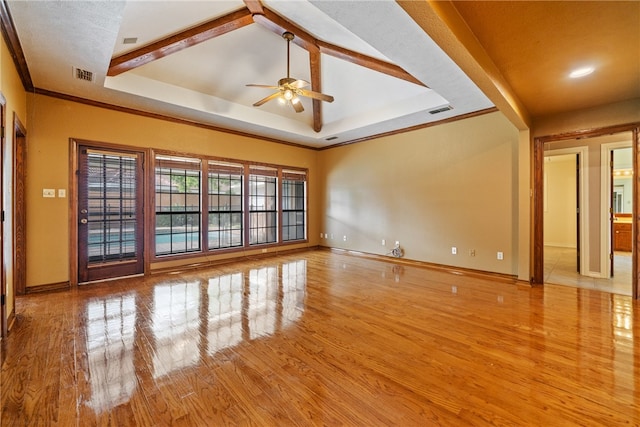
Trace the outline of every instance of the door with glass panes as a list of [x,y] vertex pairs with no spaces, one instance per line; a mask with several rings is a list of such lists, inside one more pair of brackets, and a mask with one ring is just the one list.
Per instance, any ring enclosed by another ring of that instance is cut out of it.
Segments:
[[144,226],[143,203],[144,199],[143,182],[143,153],[107,149],[80,145],[78,151],[78,283],[139,274],[144,273]]

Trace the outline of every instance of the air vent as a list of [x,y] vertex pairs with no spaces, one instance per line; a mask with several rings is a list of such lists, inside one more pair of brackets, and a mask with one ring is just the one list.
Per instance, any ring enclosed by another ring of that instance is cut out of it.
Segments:
[[123,44],[133,44],[137,43],[137,37],[127,37],[123,38]]
[[76,79],[92,82],[93,80],[93,72],[85,70],[78,68],[74,68],[74,75]]
[[334,140],[338,138],[337,136],[334,136],[326,138],[326,141],[329,141]]
[[441,108],[429,111],[430,114],[437,114],[443,112],[448,111],[453,109],[454,108],[450,106],[446,106]]

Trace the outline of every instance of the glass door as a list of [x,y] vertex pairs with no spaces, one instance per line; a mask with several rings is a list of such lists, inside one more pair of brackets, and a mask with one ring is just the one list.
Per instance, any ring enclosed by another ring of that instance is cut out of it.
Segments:
[[78,186],[78,283],[144,273],[144,257],[143,172],[142,153],[111,150],[79,145]]

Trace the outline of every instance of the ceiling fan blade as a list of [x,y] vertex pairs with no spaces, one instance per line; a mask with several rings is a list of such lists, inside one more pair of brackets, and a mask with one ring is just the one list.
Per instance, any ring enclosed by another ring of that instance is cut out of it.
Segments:
[[260,100],[253,104],[253,106],[258,107],[269,101],[278,97],[279,95],[280,97],[280,92],[276,92]]
[[266,88],[275,89],[279,89],[279,87],[277,86],[268,85],[256,84],[246,84],[247,87],[255,87]]
[[323,94],[321,93],[303,89],[298,89],[297,92],[300,95],[316,99],[328,102],[332,102],[334,101],[334,97],[330,95]]
[[297,101],[298,102],[293,102],[293,100],[290,101],[290,103],[296,112],[296,113],[300,113],[304,111],[304,109],[302,103],[298,98]]
[[289,83],[290,88],[291,87],[297,89],[302,89],[300,88],[306,87],[310,85],[310,83],[304,80],[299,79]]

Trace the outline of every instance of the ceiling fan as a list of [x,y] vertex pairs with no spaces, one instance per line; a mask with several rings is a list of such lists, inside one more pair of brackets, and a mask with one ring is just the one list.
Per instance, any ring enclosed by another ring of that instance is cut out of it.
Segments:
[[304,80],[295,79],[290,77],[290,43],[294,38],[294,34],[287,31],[281,36],[287,40],[287,77],[280,79],[277,86],[254,84],[247,84],[248,87],[259,87],[264,88],[277,89],[277,91],[253,104],[253,106],[258,107],[271,100],[278,98],[292,106],[297,113],[303,112],[304,109],[300,101],[299,96],[303,96],[328,102],[333,102],[335,97],[306,89],[303,89],[311,84]]

